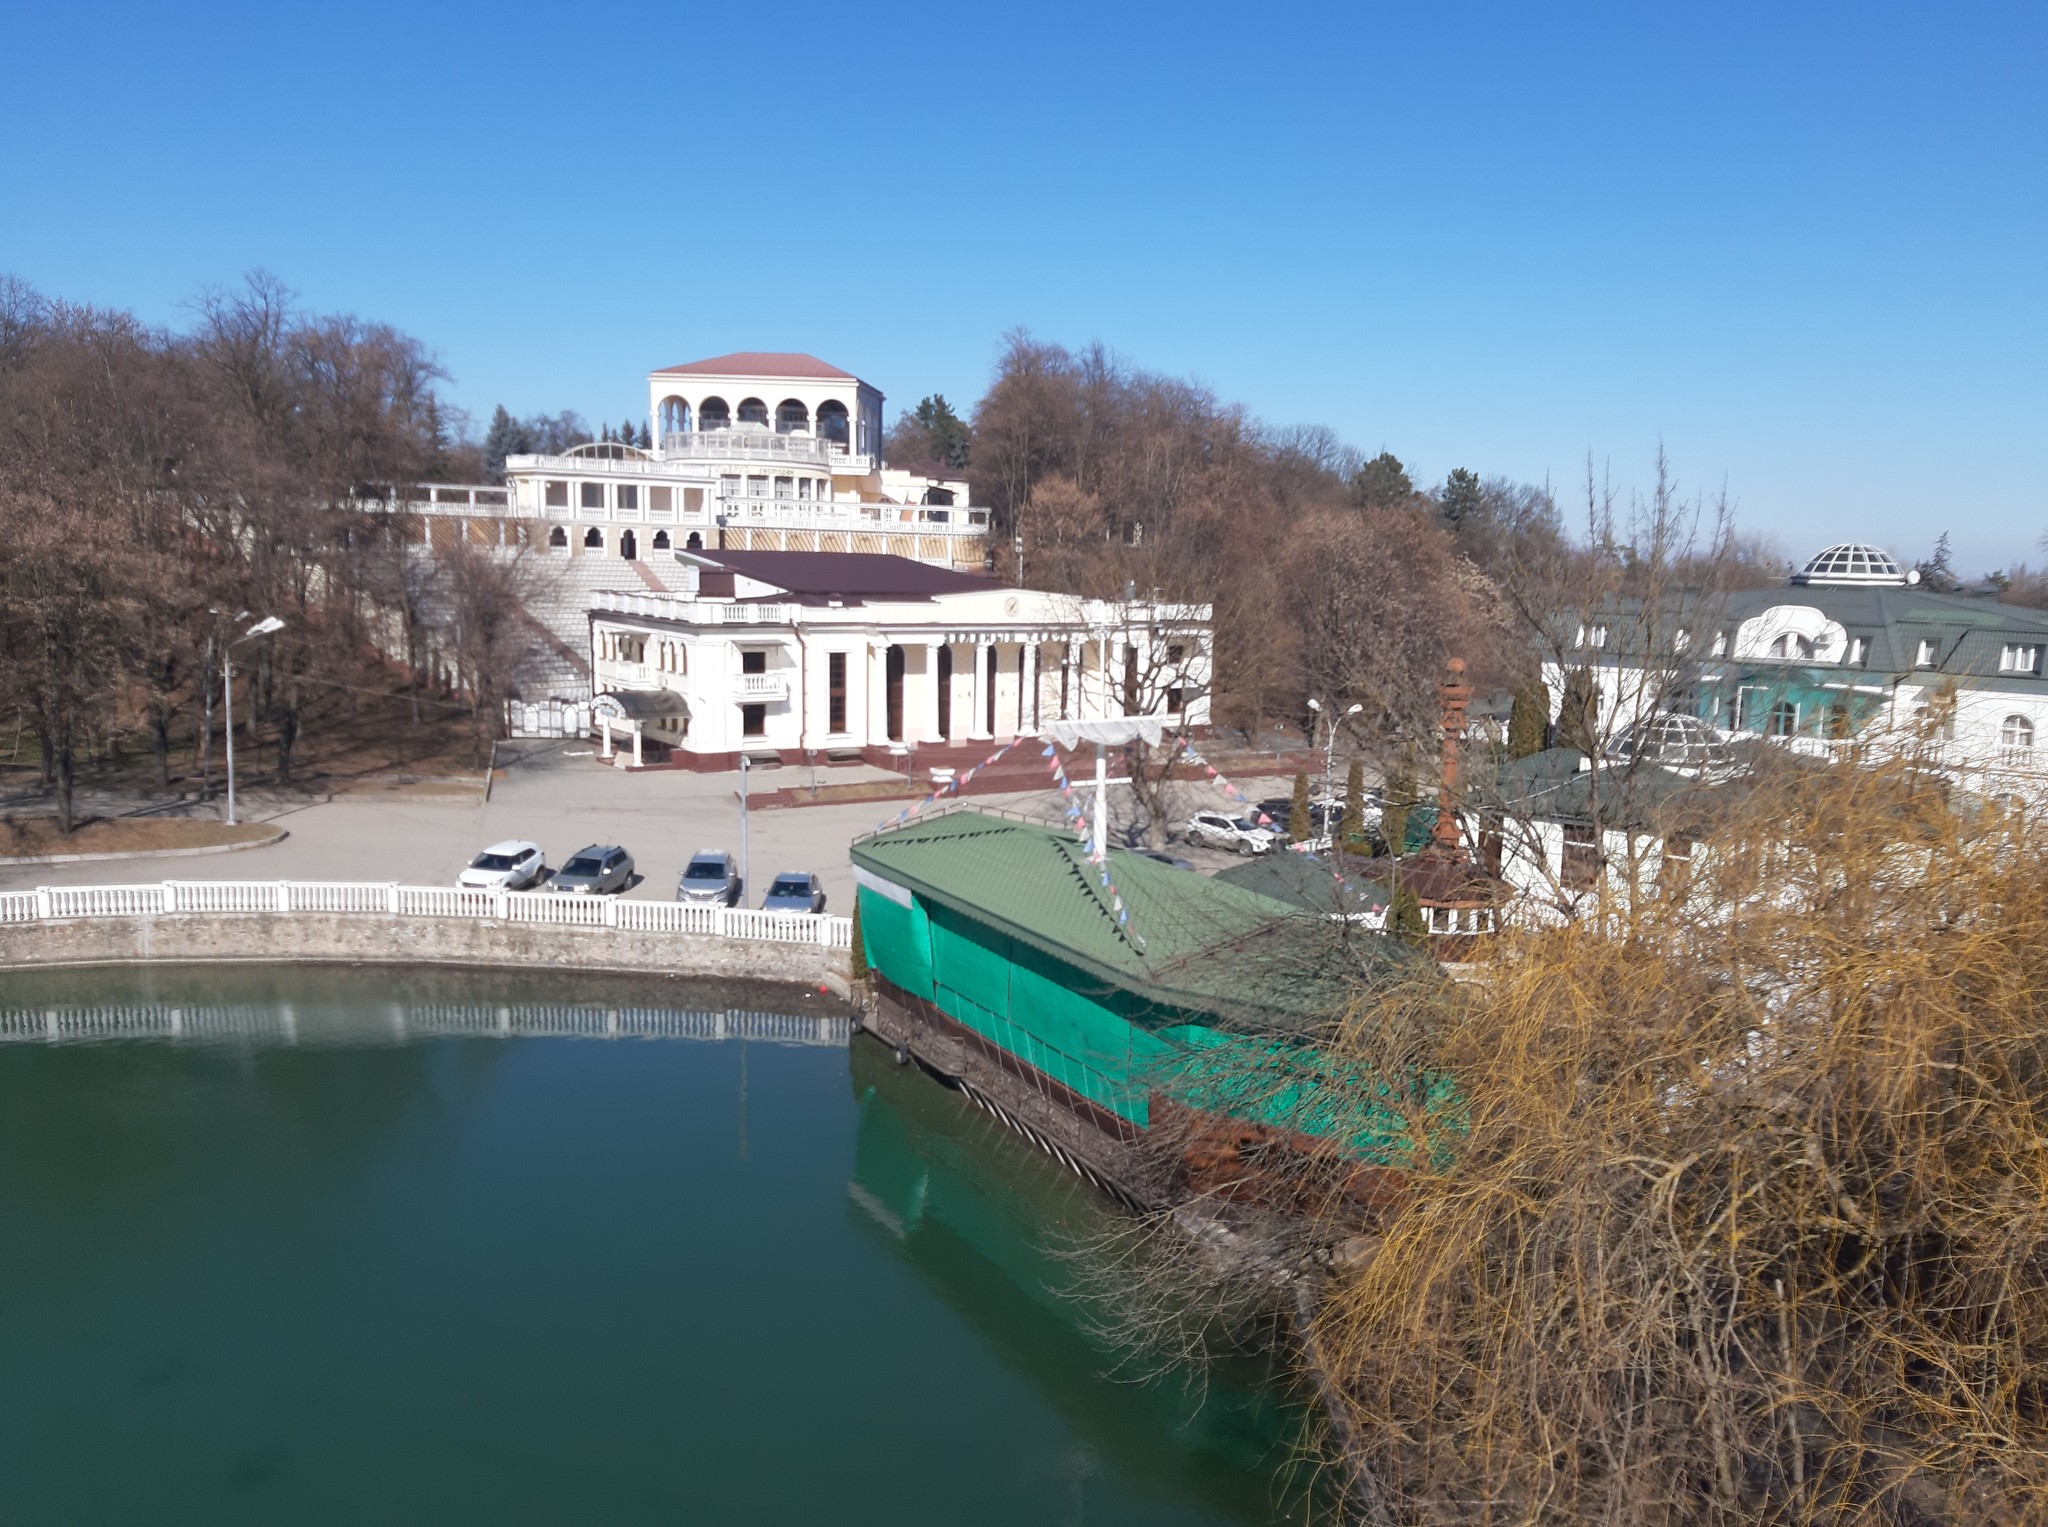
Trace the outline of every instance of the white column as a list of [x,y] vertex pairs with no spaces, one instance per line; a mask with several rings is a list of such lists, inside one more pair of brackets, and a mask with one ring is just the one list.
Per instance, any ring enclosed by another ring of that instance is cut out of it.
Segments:
[[643,763],[642,746],[642,736],[644,728],[644,722],[636,718],[632,724],[633,764],[636,768],[641,767]]
[[1023,646],[1023,674],[1020,684],[1018,733],[1036,732],[1039,724],[1041,694],[1039,664],[1040,651],[1038,641],[1032,640]]
[[607,715],[600,715],[598,718],[602,737],[601,752],[600,756],[607,759],[613,757],[613,742],[611,728],[611,718]]
[[[939,654],[940,644],[927,642],[924,647],[926,674],[924,690],[924,711],[923,740],[939,741],[943,739],[939,727]],[[910,735],[913,729],[908,725],[906,716],[906,736]]]
[[990,736],[990,730],[986,727],[988,683],[988,656],[992,644],[978,639],[973,645],[973,671],[970,689],[971,718],[965,735],[974,738]]

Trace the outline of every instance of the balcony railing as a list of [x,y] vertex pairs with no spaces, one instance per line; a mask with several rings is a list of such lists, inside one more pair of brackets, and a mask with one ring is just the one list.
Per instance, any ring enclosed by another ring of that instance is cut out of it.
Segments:
[[787,697],[790,687],[787,672],[770,672],[761,673],[744,673],[739,676],[736,695],[743,700],[779,700]]
[[801,618],[801,606],[781,603],[732,603],[708,602],[672,595],[623,591],[594,591],[589,597],[591,610],[641,616],[685,623],[735,625],[790,625]]
[[854,453],[844,444],[812,435],[782,434],[763,430],[725,429],[664,435],[658,450],[663,461],[763,460],[822,466],[843,471],[865,472],[872,469],[869,456]]

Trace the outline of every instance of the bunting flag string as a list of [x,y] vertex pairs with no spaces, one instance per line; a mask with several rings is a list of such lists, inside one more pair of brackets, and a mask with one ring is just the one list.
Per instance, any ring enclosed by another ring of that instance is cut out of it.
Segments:
[[[1185,749],[1191,760],[1202,765],[1209,777],[1231,797],[1251,808],[1251,813],[1260,826],[1271,827],[1275,825],[1270,816],[1256,807],[1242,791],[1196,751],[1190,743]],[[1290,850],[1321,866],[1330,874],[1346,898],[1359,894],[1357,890],[1341,871],[1334,851],[1326,858],[1313,852],[1306,844],[1289,843]]]
[[1028,739],[1018,736],[996,750],[979,764],[968,768],[965,772],[935,789],[920,801],[906,807],[893,818],[877,827],[878,831],[900,826],[935,802],[960,790],[982,770],[991,767],[1012,749]]

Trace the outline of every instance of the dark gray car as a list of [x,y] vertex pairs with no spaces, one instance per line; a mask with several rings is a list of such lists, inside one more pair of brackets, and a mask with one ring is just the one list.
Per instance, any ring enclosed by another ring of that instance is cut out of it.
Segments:
[[679,879],[677,893],[678,901],[699,904],[720,904],[730,907],[737,905],[743,891],[738,867],[730,854],[719,851],[701,851],[692,857]]
[[571,856],[555,873],[549,884],[550,889],[559,892],[585,894],[622,892],[632,879],[634,867],[632,858],[623,848],[615,845],[590,845]]
[[766,911],[823,914],[826,904],[826,894],[816,875],[811,873],[786,872],[776,876],[763,899],[762,910]]

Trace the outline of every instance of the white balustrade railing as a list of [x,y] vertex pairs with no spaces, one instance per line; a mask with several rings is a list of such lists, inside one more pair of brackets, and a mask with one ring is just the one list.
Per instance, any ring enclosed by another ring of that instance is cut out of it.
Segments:
[[537,891],[518,892],[360,882],[306,882],[168,881],[154,884],[40,887],[32,891],[0,892],[0,924],[167,914],[333,914],[455,918],[617,930],[628,933],[667,933],[751,941],[809,944],[839,949],[851,948],[851,922],[845,917],[766,912],[741,908]]

